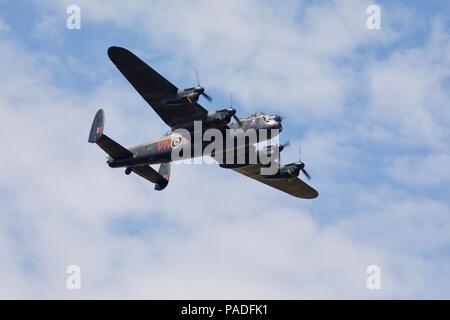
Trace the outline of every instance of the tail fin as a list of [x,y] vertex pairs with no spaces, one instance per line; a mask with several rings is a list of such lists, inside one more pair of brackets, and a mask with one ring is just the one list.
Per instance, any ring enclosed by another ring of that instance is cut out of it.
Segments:
[[88,140],[91,143],[96,143],[100,147],[114,159],[124,159],[133,157],[133,153],[124,147],[113,140],[103,133],[104,129],[104,122],[105,122],[103,109],[99,109],[96,114],[93,121]]
[[96,143],[101,137],[103,135],[104,125],[104,111],[101,109],[99,109],[96,114],[93,121],[90,132],[88,142],[92,143]]
[[171,167],[170,163],[163,163],[160,165],[159,172],[158,170],[159,174],[165,179],[163,179],[159,181],[155,184],[155,190],[160,191],[164,189],[165,189],[169,182],[170,176]]

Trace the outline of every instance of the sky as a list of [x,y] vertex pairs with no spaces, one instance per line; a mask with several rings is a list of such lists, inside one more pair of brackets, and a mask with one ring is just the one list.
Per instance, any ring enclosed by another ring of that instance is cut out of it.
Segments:
[[[350,299],[450,299],[450,127],[450,3],[443,1],[254,1],[132,1],[0,1],[0,132],[3,156],[0,167],[0,298],[51,299],[180,299]],[[239,116],[258,111],[285,116],[280,142],[290,140],[291,146],[281,153],[282,163],[297,161],[299,147],[319,197],[313,200],[301,200],[214,165],[173,165],[170,185],[161,193],[145,180],[107,167],[104,152],[86,141],[95,111],[103,107],[106,117],[105,133],[127,147],[162,136],[168,129],[107,58],[107,49],[114,44],[128,48],[182,89],[196,83],[195,70],[200,71],[201,83],[214,98],[212,104],[203,99],[200,103],[210,111],[229,106],[231,93]],[[375,4],[381,8],[381,30],[368,30],[366,7]],[[81,30],[66,28],[67,6],[74,4],[81,8]],[[81,290],[69,290],[67,267],[73,265],[81,267]],[[367,266],[379,266],[381,289],[369,290]]]

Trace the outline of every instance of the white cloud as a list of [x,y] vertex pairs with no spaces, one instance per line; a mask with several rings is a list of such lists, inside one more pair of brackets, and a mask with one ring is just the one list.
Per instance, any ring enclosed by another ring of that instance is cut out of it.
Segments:
[[400,144],[421,145],[439,149],[447,149],[449,134],[447,127],[449,116],[447,106],[450,102],[447,90],[446,80],[450,71],[450,62],[448,58],[450,51],[448,43],[449,35],[438,20],[433,26],[432,35],[423,46],[406,50],[401,50],[392,54],[386,61],[376,61],[368,71],[368,76],[370,92],[373,102],[371,106],[368,121],[374,123],[381,122],[397,135],[395,140]]
[[[421,198],[404,191],[395,191],[388,185],[381,189],[359,183],[348,174],[348,181],[333,181],[333,171],[350,174],[362,155],[351,142],[359,136],[369,135],[363,126],[378,110],[404,92],[415,91],[411,98],[400,96],[401,105],[386,110],[392,119],[377,118],[377,125],[388,132],[377,137],[396,135],[385,125],[402,116],[408,104],[414,105],[414,117],[398,126],[401,131],[417,126],[430,139],[447,134],[441,126],[436,130],[436,116],[422,104],[429,99],[428,89],[442,80],[441,72],[429,67],[433,59],[427,59],[409,79],[404,76],[419,50],[406,50],[402,58],[390,57],[368,69],[369,87],[375,98],[361,124],[352,132],[340,108],[361,77],[331,61],[337,57],[356,55],[353,50],[372,41],[383,44],[397,37],[390,33],[377,40],[367,38],[367,31],[357,27],[363,18],[354,15],[366,2],[352,1],[309,6],[292,2],[281,6],[275,15],[271,5],[255,6],[252,2],[186,3],[175,7],[165,2],[155,2],[150,8],[142,2],[122,3],[81,2],[82,14],[93,23],[104,22],[145,32],[160,52],[176,50],[178,61],[203,66],[202,81],[218,88],[246,88],[236,93],[243,102],[274,104],[294,117],[300,112],[329,120],[335,118],[346,124],[343,128],[311,129],[303,145],[305,159],[318,174],[317,181],[325,183],[326,198],[319,197],[315,202],[298,202],[236,174],[215,167],[175,166],[169,189],[159,194],[145,181],[137,177],[127,177],[119,170],[107,169],[102,151],[86,142],[91,119],[98,106],[105,106],[107,117],[106,131],[126,145],[164,132],[164,127],[130,87],[111,79],[99,81],[97,89],[86,95],[54,86],[52,73],[18,44],[0,37],[1,82],[4,86],[0,93],[0,135],[4,138],[2,147],[10,156],[0,161],[0,189],[8,201],[1,204],[0,237],[0,296],[34,298],[132,298],[369,298],[448,297],[447,260],[443,252],[448,242],[449,211],[446,202]],[[66,266],[80,264],[83,277],[82,292],[72,292],[65,288]],[[380,264],[383,274],[383,290],[377,292],[366,289],[366,266]],[[128,232],[125,225],[120,233],[114,228],[131,218],[142,225],[142,232]],[[337,217],[334,223],[325,226],[319,219],[324,210]],[[383,82],[390,79],[407,79],[403,87],[395,81],[386,87]],[[446,97],[440,92],[431,98],[432,106]],[[352,203],[343,203],[342,193],[353,193]],[[433,48],[445,50],[444,41],[435,40]],[[338,205],[351,207],[349,213],[334,210]],[[306,18],[299,26],[295,19],[300,13]],[[297,158],[293,147],[285,159]],[[177,70],[171,72],[181,79],[186,72]],[[430,122],[422,124],[420,117],[423,113]],[[56,56],[55,65],[66,59]],[[420,78],[429,71],[428,81]],[[192,15],[204,18],[192,20]]]
[[0,34],[9,32],[10,29],[9,25],[6,24],[3,20],[4,19],[0,19]]
[[[164,1],[123,3],[119,2],[83,1],[79,3],[83,13],[83,19],[96,23],[105,22],[124,27],[134,35],[137,31],[148,41],[146,45],[150,48],[168,51],[179,60],[185,75],[200,67],[202,73],[202,79],[210,88],[224,92],[232,92],[241,101],[243,106],[262,106],[300,116],[308,115],[323,118],[339,115],[347,97],[358,83],[348,74],[353,72],[352,68],[334,63],[334,59],[349,59],[355,56],[353,51],[361,47],[372,47],[395,40],[397,36],[388,28],[382,33],[371,33],[366,27],[368,1],[343,1],[334,1],[306,6],[300,1],[289,1],[281,6],[277,3],[261,5],[253,1],[228,1],[224,2],[196,1],[179,2],[176,6]],[[145,54],[144,48],[135,48]]]
[[450,160],[450,155],[441,153],[442,154],[432,154],[424,157],[422,156],[404,156],[395,158],[391,165],[387,167],[387,174],[395,180],[405,185],[426,187],[441,186],[448,186],[450,179],[450,170],[449,166]]

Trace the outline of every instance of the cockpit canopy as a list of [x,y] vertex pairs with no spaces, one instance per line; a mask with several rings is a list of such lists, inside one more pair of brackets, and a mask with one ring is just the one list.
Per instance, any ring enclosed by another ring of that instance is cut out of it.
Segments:
[[266,114],[261,112],[257,112],[253,113],[245,117],[246,119],[258,117],[266,116]]
[[282,119],[283,118],[277,115],[268,115],[262,112],[255,112],[245,117],[244,119],[261,118],[265,121],[276,120],[274,121],[280,122]]

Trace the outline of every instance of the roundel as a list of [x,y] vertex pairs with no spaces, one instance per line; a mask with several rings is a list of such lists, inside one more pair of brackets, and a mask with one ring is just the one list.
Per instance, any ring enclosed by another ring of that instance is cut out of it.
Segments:
[[179,137],[174,138],[171,143],[172,148],[176,148],[180,146],[182,141],[182,137],[181,136],[177,136]]

